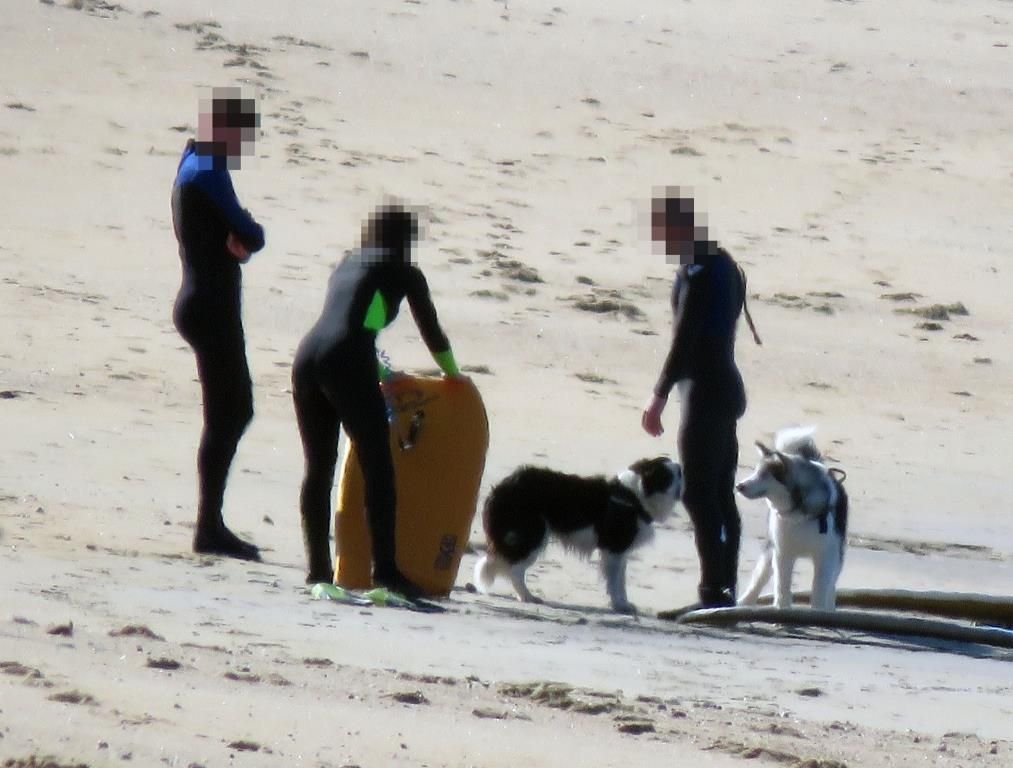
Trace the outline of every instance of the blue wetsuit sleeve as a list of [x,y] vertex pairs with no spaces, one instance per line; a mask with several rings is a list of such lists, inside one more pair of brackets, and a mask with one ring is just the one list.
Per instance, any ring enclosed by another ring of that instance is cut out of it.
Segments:
[[251,253],[261,250],[265,244],[263,227],[255,221],[249,212],[240,205],[229,175],[226,171],[216,169],[197,173],[193,180],[218,208],[222,215],[228,223],[229,228]]

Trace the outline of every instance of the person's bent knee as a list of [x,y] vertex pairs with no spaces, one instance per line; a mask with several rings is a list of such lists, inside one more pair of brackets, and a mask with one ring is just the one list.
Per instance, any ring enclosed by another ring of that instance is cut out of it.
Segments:
[[229,408],[227,417],[229,428],[237,433],[242,434],[253,420],[254,416],[254,409],[252,396],[244,396],[234,401],[231,408]]
[[688,484],[684,486],[681,498],[682,505],[691,513],[706,513],[709,511],[714,511],[717,507],[717,501],[712,491],[706,487],[702,487],[698,484]]
[[245,431],[253,419],[254,415],[252,400],[245,400],[234,401],[227,407],[216,409],[209,420],[209,425],[217,432],[237,440]]
[[253,405],[252,397],[240,404],[237,421],[240,424],[243,431],[247,428],[254,418],[254,405]]

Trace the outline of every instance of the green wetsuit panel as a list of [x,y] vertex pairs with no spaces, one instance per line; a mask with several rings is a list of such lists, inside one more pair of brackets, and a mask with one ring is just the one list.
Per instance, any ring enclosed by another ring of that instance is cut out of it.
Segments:
[[376,291],[368,308],[363,323],[363,327],[367,329],[379,332],[387,325],[387,310],[386,303],[380,291]]

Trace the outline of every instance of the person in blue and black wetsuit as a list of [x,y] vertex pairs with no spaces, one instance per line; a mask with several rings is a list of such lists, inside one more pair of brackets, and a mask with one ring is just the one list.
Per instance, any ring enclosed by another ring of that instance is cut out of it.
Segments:
[[339,424],[356,447],[365,485],[365,504],[372,545],[373,583],[414,598],[423,593],[398,570],[395,548],[396,491],[386,406],[379,382],[387,372],[377,357],[376,336],[396,318],[402,300],[406,298],[424,342],[446,376],[460,375],[450,344],[440,325],[424,274],[411,260],[412,247],[419,233],[415,215],[397,204],[379,207],[364,226],[361,247],[348,254],[331,273],[322,314],[298,347],[292,371],[293,397],[305,455],[305,474],[299,503],[308,565],[307,583],[332,582],[333,572],[329,541],[332,489],[338,450]]
[[[746,302],[745,276],[731,256],[714,242],[706,239],[706,229],[696,227],[692,199],[680,195],[678,188],[670,189],[652,201],[651,228],[654,242],[664,246],[666,257],[680,259],[671,299],[674,318],[672,344],[655,387],[642,415],[642,427],[654,437],[663,433],[661,417],[672,389],[678,384],[682,412],[677,440],[684,481],[682,500],[693,523],[701,570],[699,597],[701,607],[719,607],[735,605],[741,523],[733,492],[738,459],[736,424],[746,410],[746,393],[734,354],[736,324]],[[747,309],[745,313],[756,342],[760,344]]]
[[259,561],[259,548],[233,534],[224,524],[222,508],[227,476],[239,441],[253,415],[252,383],[247,363],[241,312],[241,265],[265,245],[263,229],[238,202],[228,169],[237,167],[244,148],[252,142],[260,120],[252,99],[242,99],[237,89],[216,89],[210,103],[202,105],[196,141],[190,139],[185,148],[172,190],[172,218],[182,264],[182,282],[174,306],[173,318],[176,329],[194,350],[203,397],[204,424],[197,457],[199,492],[197,521],[193,541],[193,551]]

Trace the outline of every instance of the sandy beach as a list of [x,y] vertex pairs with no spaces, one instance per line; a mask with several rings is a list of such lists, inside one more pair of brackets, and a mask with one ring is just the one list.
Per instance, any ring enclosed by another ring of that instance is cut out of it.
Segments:
[[[741,323],[737,352],[751,404],[739,427],[741,476],[753,465],[752,443],[789,424],[816,424],[823,451],[848,473],[852,528],[840,587],[1013,594],[1013,485],[1008,472],[1013,382],[1011,180],[1013,6],[1003,2],[638,2],[529,3],[464,0],[349,2],[12,0],[0,24],[0,323],[0,743],[0,766],[115,766],[655,766],[1008,766],[1013,764],[1013,651],[985,646],[856,632],[746,625],[733,629],[684,627],[656,615],[694,600],[699,568],[687,516],[680,511],[630,565],[629,593],[641,616],[611,614],[597,569],[551,546],[528,578],[545,605],[518,604],[504,581],[487,597],[468,589],[476,556],[470,550],[442,615],[329,603],[308,596],[297,503],[303,463],[288,379],[295,346],[319,314],[329,269],[357,242],[361,220],[388,194],[424,207],[428,223],[418,254],[446,332],[486,401],[491,437],[482,494],[522,462],[586,474],[615,472],[640,456],[675,453],[678,403],[669,406],[660,440],[642,432],[639,417],[669,346],[673,266],[651,251],[640,221],[653,187],[691,186],[716,238],[745,267],[760,347]],[[244,318],[257,413],[231,469],[226,521],[264,549],[262,564],[192,555],[200,397],[193,356],[170,320],[180,272],[168,200],[182,146],[195,129],[202,88],[240,84],[258,96],[263,125],[255,153],[233,177],[240,198],[266,228],[267,247],[244,268]],[[419,372],[434,366],[407,311],[379,340],[398,368]],[[739,579],[746,580],[763,543],[766,505],[739,500],[744,526]]]

